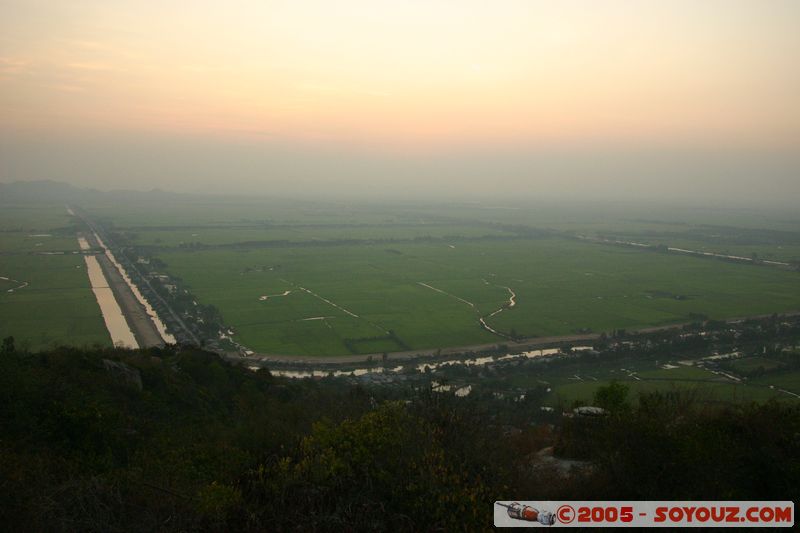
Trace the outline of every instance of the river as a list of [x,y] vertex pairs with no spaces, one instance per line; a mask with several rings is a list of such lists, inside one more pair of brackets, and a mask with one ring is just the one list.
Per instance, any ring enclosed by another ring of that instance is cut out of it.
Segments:
[[[424,373],[429,369],[433,371],[446,366],[456,365],[481,366],[494,362],[501,362],[519,359],[531,359],[539,357],[557,355],[562,351],[558,348],[549,348],[528,351],[496,357],[490,356],[466,359],[459,359],[435,362],[420,363],[410,367],[413,371]],[[368,368],[360,368],[349,370],[320,370],[316,369],[300,370],[292,370],[270,369],[271,375],[293,378],[321,378],[331,375],[335,377],[348,376],[361,376],[372,373],[379,374],[398,374],[407,371],[406,365],[400,365],[392,368],[387,368],[380,366]],[[572,348],[573,351],[582,351],[591,350],[593,346],[577,346]],[[249,369],[257,371],[262,367],[250,366]]]
[[103,249],[106,255],[111,262],[120,273],[122,277],[131,290],[135,297],[145,309],[148,316],[154,325],[162,339],[167,343],[173,344],[176,342],[174,336],[167,332],[165,324],[161,320],[154,309],[143,296],[136,285],[134,284],[124,268],[116,259],[112,252],[105,244],[96,232],[94,235],[98,243]]
[[[114,345],[130,348],[138,348],[139,345],[124,316],[121,309],[95,256],[84,254],[84,260],[92,290],[97,300],[107,330]],[[89,245],[85,238],[79,236],[78,241],[81,250],[89,250]]]

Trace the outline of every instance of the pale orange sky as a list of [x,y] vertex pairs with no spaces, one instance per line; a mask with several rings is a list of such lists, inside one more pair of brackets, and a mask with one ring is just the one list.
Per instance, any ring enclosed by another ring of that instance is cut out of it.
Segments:
[[131,149],[129,136],[249,145],[267,143],[417,155],[477,149],[540,151],[549,147],[639,146],[789,153],[800,149],[800,2],[793,0],[547,0],[297,0],[281,1],[259,0],[0,0],[0,149],[13,158],[0,179],[15,179],[18,173],[34,174],[36,142],[71,142],[84,137],[87,152],[93,139],[117,137],[122,151]]
[[433,141],[545,139],[645,138],[723,143],[784,144],[798,140],[800,113],[793,101],[800,92],[800,1],[714,1],[475,1],[463,0],[211,1],[1,0],[0,13],[0,94],[4,126],[28,129],[149,130],[230,135],[255,134],[291,138],[358,140],[422,143]]

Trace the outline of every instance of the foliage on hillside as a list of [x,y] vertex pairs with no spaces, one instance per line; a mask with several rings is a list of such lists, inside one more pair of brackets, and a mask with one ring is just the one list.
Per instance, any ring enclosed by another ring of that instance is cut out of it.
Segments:
[[[457,398],[433,392],[359,387],[340,380],[291,381],[230,366],[211,354],[195,350],[60,349],[36,354],[15,352],[9,344],[0,357],[0,523],[11,530],[151,531],[224,530],[284,531],[309,530],[485,530],[491,525],[492,501],[504,498],[533,499],[694,498],[795,499],[800,482],[800,409],[779,403],[742,407],[702,408],[685,396],[651,395],[629,403],[625,389],[615,385],[598,393],[598,399],[611,413],[595,420],[553,418],[553,424],[529,424],[540,409],[534,402],[491,404],[484,398]],[[590,467],[566,473],[536,453],[555,442],[561,454],[591,460]]]

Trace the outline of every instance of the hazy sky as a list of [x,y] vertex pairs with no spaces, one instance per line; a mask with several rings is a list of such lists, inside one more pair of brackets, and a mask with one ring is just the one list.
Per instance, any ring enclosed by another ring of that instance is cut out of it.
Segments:
[[800,201],[800,7],[797,0],[542,1],[532,0],[290,0],[161,0],[0,0],[0,180],[53,178],[104,188],[164,188],[199,191],[329,191],[480,194],[500,189],[514,195],[570,194],[706,196]]

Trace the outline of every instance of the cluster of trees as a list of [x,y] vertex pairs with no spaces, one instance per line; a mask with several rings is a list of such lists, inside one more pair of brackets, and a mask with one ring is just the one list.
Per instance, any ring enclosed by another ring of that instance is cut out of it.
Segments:
[[[623,385],[601,388],[594,401],[609,413],[593,419],[555,415],[546,422],[536,422],[537,402],[500,402],[479,396],[459,398],[425,389],[366,388],[335,379],[293,381],[228,365],[214,355],[194,349],[61,349],[35,354],[21,352],[4,342],[0,365],[0,521],[9,530],[151,531],[225,530],[279,531],[312,530],[486,530],[492,523],[492,502],[498,499],[795,499],[800,485],[800,408],[794,404],[709,407],[681,394],[631,398]],[[590,467],[566,473],[540,463],[539,450],[555,444],[559,455],[587,460]]]
[[[757,349],[753,355],[755,359],[748,357],[741,359],[722,360],[717,363],[717,366],[722,369],[750,379],[762,377],[768,375],[779,375],[800,370],[800,350],[785,350],[781,348],[776,348],[776,345],[769,346],[765,344],[759,352]],[[747,363],[751,361],[760,361],[763,363],[754,367],[746,366],[742,363]]]
[[641,395],[635,405],[629,396],[627,385],[613,383],[596,391],[594,403],[606,410],[606,416],[595,418],[577,416],[566,420],[558,437],[557,450],[563,454],[591,461],[595,470],[593,481],[610,492],[603,498],[627,500],[792,500],[800,495],[800,404],[774,401],[762,404],[718,405],[700,401],[701,391],[676,390],[672,392]]

